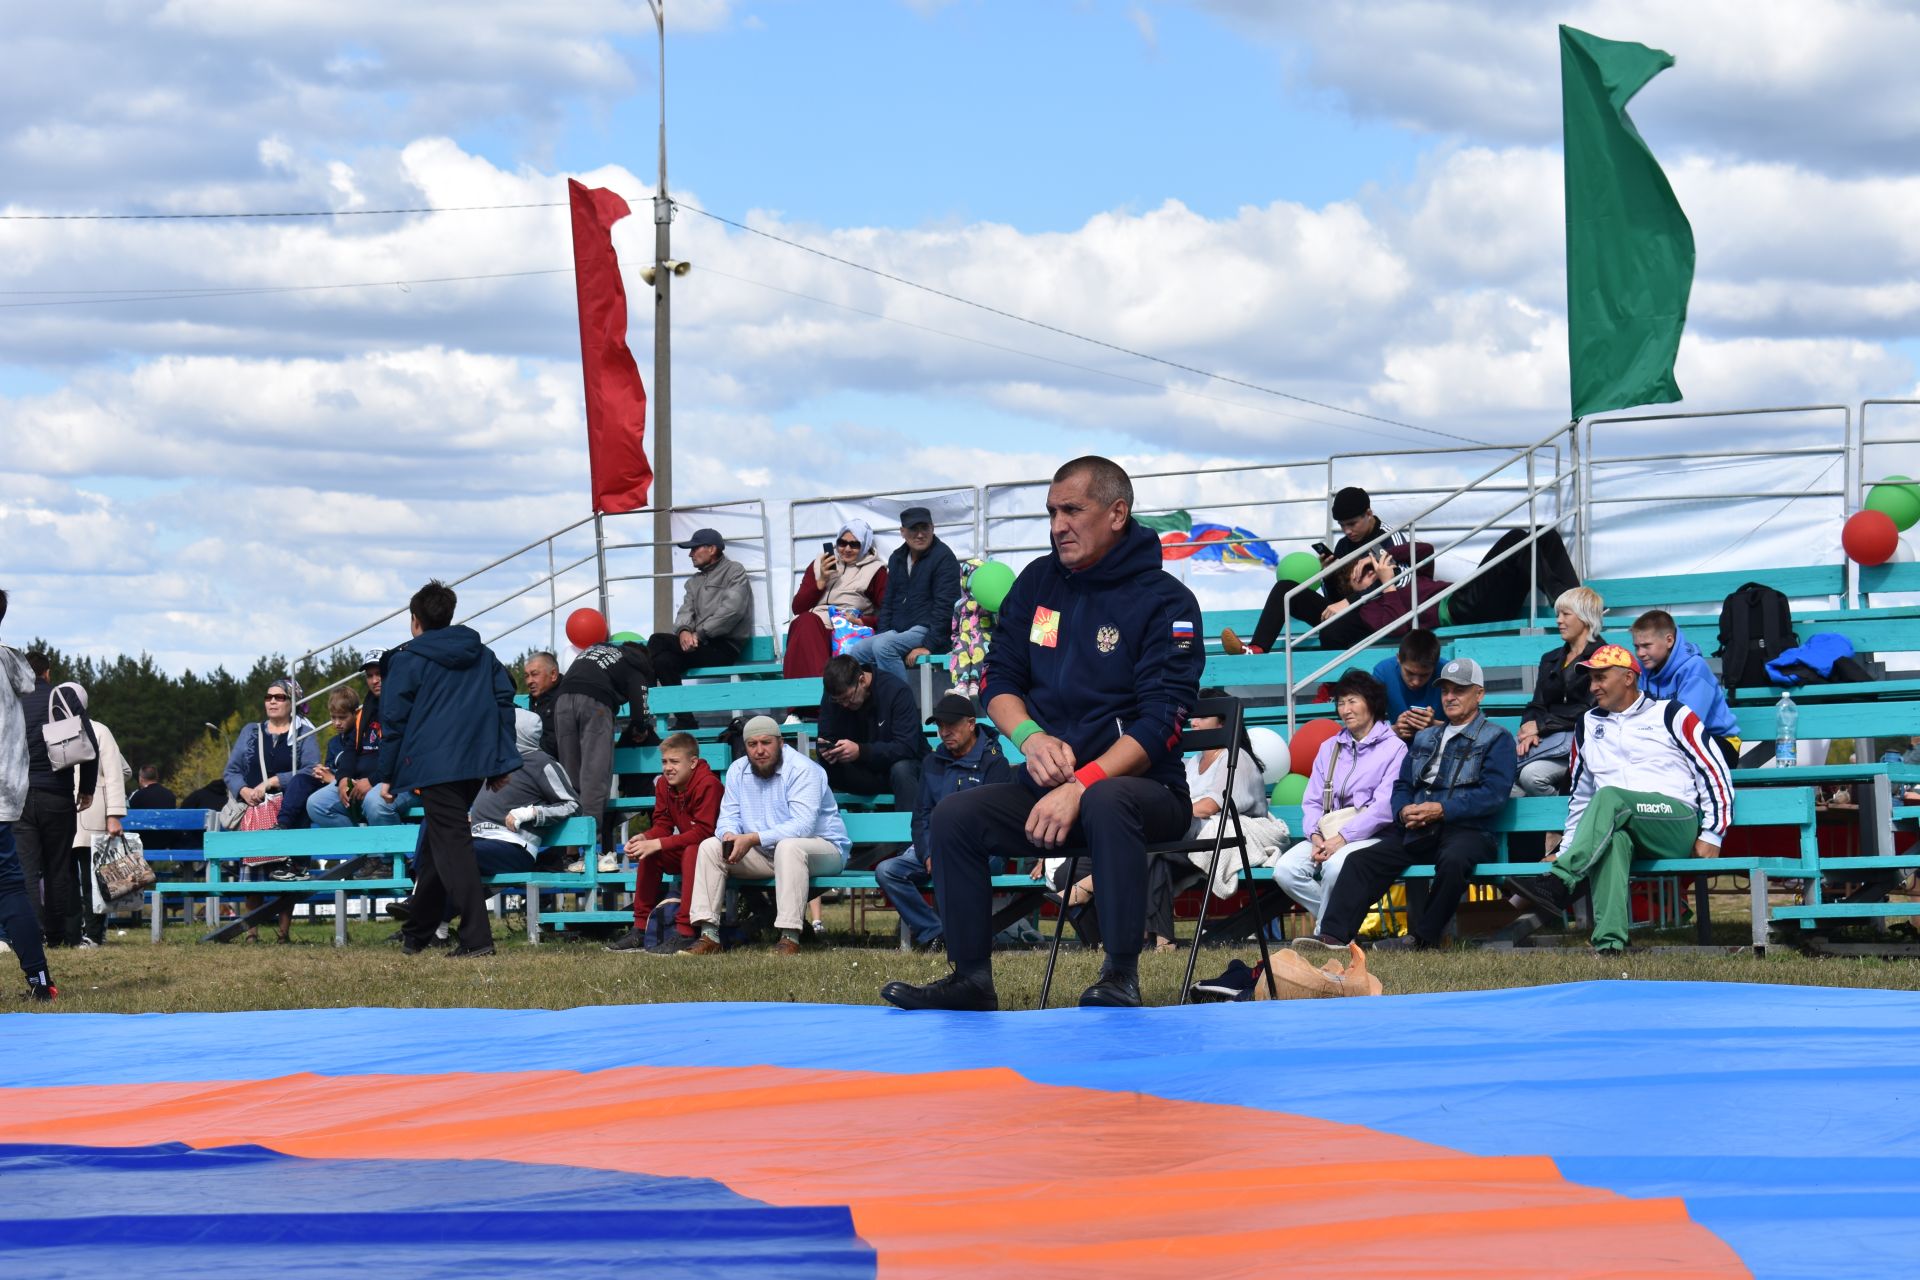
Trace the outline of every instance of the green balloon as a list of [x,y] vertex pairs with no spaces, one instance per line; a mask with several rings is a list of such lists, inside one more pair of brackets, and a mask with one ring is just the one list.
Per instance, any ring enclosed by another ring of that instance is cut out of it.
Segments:
[[1308,777],[1295,773],[1289,773],[1276,782],[1271,790],[1270,803],[1276,806],[1292,806],[1301,804],[1309,784]]
[[645,643],[644,638],[638,634],[631,631],[623,631],[610,635],[606,643],[617,646],[626,643]]
[[1307,584],[1318,578],[1322,567],[1318,556],[1310,551],[1295,551],[1281,559],[1276,569],[1276,580]]
[[1864,505],[1866,509],[1879,511],[1889,516],[1898,530],[1905,531],[1920,521],[1920,487],[1905,476],[1893,475],[1870,489]]
[[990,613],[998,613],[1015,580],[1014,570],[1003,562],[988,560],[975,569],[969,578],[968,589],[981,608]]

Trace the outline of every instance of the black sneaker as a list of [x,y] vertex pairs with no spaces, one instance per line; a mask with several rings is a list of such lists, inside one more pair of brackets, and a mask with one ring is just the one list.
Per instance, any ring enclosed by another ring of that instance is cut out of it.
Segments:
[[405,924],[411,918],[413,911],[412,899],[408,898],[389,903],[385,908],[385,912],[389,918]]
[[1371,944],[1369,951],[1424,951],[1436,949],[1434,944],[1430,944],[1412,934],[1384,937]]
[[491,956],[496,955],[496,950],[493,944],[489,943],[478,947],[456,946],[448,952],[445,958],[471,958]]
[[645,935],[643,930],[637,927],[630,929],[619,938],[605,947],[606,950],[614,952],[641,951],[645,949]]
[[1568,914],[1573,906],[1573,894],[1556,875],[1550,872],[1541,875],[1507,878],[1504,886],[1511,892],[1555,920]]
[[694,946],[696,938],[683,935],[676,931],[667,934],[658,942],[644,949],[644,954],[654,956],[674,956]]
[[268,871],[267,880],[278,882],[288,882],[302,880],[307,878],[304,874],[290,867],[282,867]]
[[982,980],[965,975],[956,969],[940,979],[924,985],[915,985],[896,980],[885,984],[880,994],[885,1001],[899,1008],[909,1010],[935,1009],[939,1010],[985,1012],[997,1011],[1000,1005],[990,978]]
[[1139,1008],[1142,1004],[1137,977],[1103,972],[1098,981],[1083,992],[1078,1003],[1082,1007],[1106,1007]]
[[27,980],[27,989],[23,998],[31,1003],[50,1003],[57,998],[58,992],[48,973],[44,972],[29,976]]
[[1234,1001],[1242,999],[1253,990],[1258,976],[1257,971],[1237,958],[1230,961],[1225,971],[1217,977],[1195,983],[1191,989],[1190,998],[1197,1002]]
[[433,948],[446,948],[452,945],[451,940],[435,937],[431,937],[424,942],[418,943],[403,935],[401,941],[402,950],[404,955],[416,955]]

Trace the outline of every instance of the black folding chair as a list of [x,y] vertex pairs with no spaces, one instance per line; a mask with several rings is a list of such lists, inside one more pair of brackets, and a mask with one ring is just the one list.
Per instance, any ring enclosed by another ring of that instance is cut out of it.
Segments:
[[[1184,840],[1148,845],[1148,856],[1210,851],[1200,910],[1182,984],[1180,1002],[1184,1004],[1190,992],[1219,858],[1229,846],[1238,852],[1243,880],[1250,893],[1258,892],[1253,882],[1247,840],[1233,796],[1233,784],[1240,758],[1243,735],[1243,708],[1240,698],[1226,696],[1200,700],[1190,711],[1193,718],[1218,717],[1222,722],[1221,729],[1185,730],[1181,745],[1187,751],[1225,750],[1228,756],[1223,809],[1211,839]],[[1066,873],[1038,1007],[1046,1009],[1066,921],[1068,900],[1075,880],[1078,860],[1089,855],[1084,847],[1063,851],[1067,858]],[[1271,996],[1277,999],[1277,982],[1274,976],[1264,927],[1256,930],[1262,958],[1262,969]]]

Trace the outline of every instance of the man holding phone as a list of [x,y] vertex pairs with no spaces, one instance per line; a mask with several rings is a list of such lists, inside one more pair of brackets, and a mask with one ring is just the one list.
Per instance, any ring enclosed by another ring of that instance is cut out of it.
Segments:
[[1439,639],[1432,631],[1416,628],[1403,637],[1396,655],[1377,664],[1372,673],[1386,689],[1389,721],[1396,735],[1409,743],[1417,732],[1437,722],[1442,712],[1441,692],[1433,679],[1441,651]]
[[746,756],[729,766],[715,835],[700,843],[688,917],[701,936],[680,954],[706,956],[723,951],[719,930],[727,880],[732,877],[775,880],[777,955],[798,955],[811,877],[843,870],[851,844],[823,769],[802,753],[788,749],[773,718],[757,715],[744,725]]

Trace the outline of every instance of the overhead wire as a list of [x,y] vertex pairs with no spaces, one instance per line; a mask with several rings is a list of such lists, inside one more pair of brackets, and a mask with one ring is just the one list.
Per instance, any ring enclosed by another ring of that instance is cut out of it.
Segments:
[[[1141,351],[972,299],[794,240],[676,199],[673,206],[751,234],[879,278],[1008,320],[1174,370],[1356,419],[1471,445],[1493,443],[1478,438],[1398,420],[1315,399]],[[303,210],[112,214],[0,214],[0,221],[149,221],[300,218],[419,214],[564,207],[568,202],[526,202],[509,204],[333,210]],[[6,293],[119,294],[107,297],[64,297],[45,301],[0,303],[0,309],[79,304],[85,302],[123,302],[239,296],[498,279],[555,272],[520,272],[322,285],[182,289],[177,291],[132,289],[92,291],[0,291]],[[1334,425],[1302,415],[1281,415],[1320,425]],[[1174,391],[1162,383],[1111,375]],[[974,340],[931,328],[927,331],[966,341]],[[1067,361],[1053,361],[1066,367],[1087,369]],[[1236,401],[1219,401],[1251,408]],[[1369,431],[1378,438],[1395,438]]]

